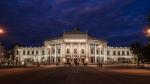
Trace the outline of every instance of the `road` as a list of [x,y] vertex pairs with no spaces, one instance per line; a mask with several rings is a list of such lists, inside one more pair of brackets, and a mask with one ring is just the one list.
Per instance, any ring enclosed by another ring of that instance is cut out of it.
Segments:
[[[142,72],[146,74],[142,74],[134,73],[134,72],[139,70],[134,69],[130,71],[129,69],[121,71],[123,69],[111,69],[107,68],[99,69],[95,67],[87,67],[89,68],[83,67],[45,67],[37,68],[33,67],[35,68],[24,69],[20,69],[20,71],[18,70],[19,71],[12,70],[12,72],[8,71],[9,72],[0,73],[0,84],[150,84],[150,73],[149,71],[145,72]],[[131,73],[129,73],[125,71],[129,71]]]

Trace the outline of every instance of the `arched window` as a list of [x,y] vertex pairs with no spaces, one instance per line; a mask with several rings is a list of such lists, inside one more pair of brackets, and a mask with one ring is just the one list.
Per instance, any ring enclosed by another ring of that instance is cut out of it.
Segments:
[[84,49],[83,50],[82,48],[81,53],[84,54]]
[[74,49],[74,54],[77,54],[77,49]]
[[71,53],[70,52],[70,51],[71,50],[67,49],[67,54]]

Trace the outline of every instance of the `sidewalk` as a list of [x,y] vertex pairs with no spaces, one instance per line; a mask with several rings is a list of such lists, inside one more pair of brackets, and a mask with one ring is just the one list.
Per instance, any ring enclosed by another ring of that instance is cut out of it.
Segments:
[[[136,64],[103,64],[103,68],[108,69],[114,69],[112,68],[117,69],[121,69],[119,68],[126,69],[124,68],[133,69],[146,69],[150,70],[150,64],[140,64],[139,66]],[[97,67],[97,65],[89,65],[87,66],[93,67]]]

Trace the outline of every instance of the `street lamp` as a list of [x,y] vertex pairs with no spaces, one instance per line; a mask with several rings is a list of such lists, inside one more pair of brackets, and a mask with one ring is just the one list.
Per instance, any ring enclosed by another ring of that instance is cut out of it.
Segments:
[[51,46],[48,45],[47,47],[49,50],[49,65],[51,62]]
[[0,26],[0,35],[2,35],[6,33],[6,31],[4,27],[2,26]]
[[100,45],[99,48],[102,48],[102,45]]
[[150,44],[150,32],[150,28],[147,28],[145,31],[146,36],[148,37],[148,41],[149,41],[148,43]]
[[[5,32],[5,31],[3,26],[0,26],[0,36],[6,33]],[[2,62],[4,57],[3,56],[1,52],[0,57],[0,64]],[[1,46],[2,46],[2,45],[1,44]]]

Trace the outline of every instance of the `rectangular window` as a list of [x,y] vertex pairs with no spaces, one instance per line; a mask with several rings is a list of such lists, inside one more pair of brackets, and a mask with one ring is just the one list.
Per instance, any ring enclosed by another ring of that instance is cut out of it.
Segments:
[[125,55],[125,53],[126,52],[122,51],[122,55]]
[[77,49],[74,49],[74,54],[77,54]]
[[99,52],[99,49],[97,49],[97,54],[101,54]]
[[118,56],[120,56],[120,51],[118,51]]
[[25,55],[25,51],[23,51],[23,55]]
[[101,53],[103,55],[104,50],[102,48]]
[[17,49],[16,54],[17,55],[19,55],[19,51]]
[[110,51],[108,49],[107,53],[108,57],[110,55]]
[[46,52],[42,51],[42,55],[45,55],[45,53]]
[[60,54],[61,50],[62,49],[58,49],[58,54]]
[[113,51],[113,55],[115,56],[116,55],[116,51]]
[[40,52],[36,51],[36,55],[38,55],[38,53]]
[[127,56],[129,56],[129,51],[127,51]]
[[32,55],[34,55],[34,51],[32,51]]
[[91,49],[91,54],[94,54],[94,49]]
[[30,55],[30,51],[27,51],[27,55]]

